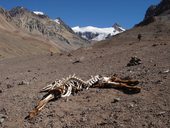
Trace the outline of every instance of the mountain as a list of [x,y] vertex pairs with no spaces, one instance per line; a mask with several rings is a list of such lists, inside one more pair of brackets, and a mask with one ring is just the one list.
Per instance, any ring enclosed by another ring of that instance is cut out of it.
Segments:
[[74,50],[81,47],[88,45],[88,41],[87,41],[76,35],[72,29],[61,20],[63,19],[58,18],[54,20],[51,19],[46,15],[42,12],[36,11],[30,11],[27,9],[23,7],[16,7],[8,11],[2,8],[0,8],[0,34],[1,32],[0,39],[0,46],[1,44],[0,53],[0,57],[11,56],[30,54],[35,54],[48,53],[51,51],[55,52],[68,51]]
[[[41,35],[53,41],[58,45],[61,50],[69,50],[76,49],[85,44],[85,40],[83,40],[73,32],[71,28],[62,21],[62,19],[58,18],[55,20],[50,19],[49,17],[42,12],[40,12],[36,11],[32,12],[22,7],[16,7],[9,11],[10,16],[13,18],[16,25],[30,33],[35,34]],[[55,21],[59,20],[58,21],[58,22]]]
[[116,22],[112,27],[104,28],[92,27],[94,26],[81,27],[77,26],[72,28],[75,33],[76,33],[83,38],[84,38],[91,41],[99,41],[104,40],[109,37],[120,33],[126,30],[124,29],[119,25]]
[[161,0],[161,2],[157,5],[151,5],[147,10],[144,18],[143,21],[142,21],[136,25],[134,26],[142,26],[147,25],[157,20],[161,20],[160,19],[161,16],[162,20],[168,20],[168,19],[170,12],[170,0]]
[[30,33],[24,31],[20,29],[19,28],[15,23],[14,20],[9,13],[9,12],[2,8],[0,8],[0,59],[5,58],[9,58],[19,56],[33,55],[42,54],[46,54],[50,52],[60,52],[60,50],[57,46],[57,45],[51,42],[46,38],[44,38],[41,36],[36,36]]

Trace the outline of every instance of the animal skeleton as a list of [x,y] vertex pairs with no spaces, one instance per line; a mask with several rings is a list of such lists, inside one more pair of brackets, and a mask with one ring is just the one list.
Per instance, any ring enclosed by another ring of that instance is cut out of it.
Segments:
[[93,76],[91,76],[91,78],[89,80],[85,81],[75,76],[75,74],[73,75],[71,75],[66,78],[64,78],[61,80],[57,80],[43,88],[42,89],[40,92],[48,92],[43,99],[39,101],[37,106],[31,111],[27,117],[27,118],[31,118],[35,117],[50,100],[55,99],[62,97],[67,97],[74,93],[76,93],[84,89],[93,88],[111,88],[121,89],[128,92],[135,93],[139,93],[141,89],[141,88],[133,86],[134,85],[138,84],[139,82],[135,80],[123,80],[119,78],[114,76],[110,77],[104,77],[99,75]]

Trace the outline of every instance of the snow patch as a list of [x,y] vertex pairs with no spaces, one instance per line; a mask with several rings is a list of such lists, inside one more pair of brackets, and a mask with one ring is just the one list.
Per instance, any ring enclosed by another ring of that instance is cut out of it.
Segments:
[[59,19],[55,19],[54,21],[58,24],[60,24],[60,23]]
[[[83,27],[75,26],[77,27],[74,27],[72,28],[74,32],[79,33],[84,33],[88,32],[96,34],[97,34],[99,35],[91,40],[100,41],[105,39],[109,36],[108,35],[112,36],[117,34],[121,32],[117,30],[113,27],[101,28],[91,26]],[[122,30],[122,32],[126,30],[121,27],[118,27]],[[88,38],[84,36],[86,35],[82,35],[83,38],[87,39]]]
[[44,15],[44,13],[39,11],[33,11],[34,14],[39,15]]
[[103,33],[100,34],[96,37],[91,40],[97,41],[100,41],[106,39],[106,36],[107,38],[109,34]]
[[86,32],[100,33],[104,33],[109,34],[114,32],[112,31],[116,30],[112,27],[104,28],[100,28],[91,26],[83,27],[76,26],[76,27],[71,28],[76,32],[83,32],[81,33]]

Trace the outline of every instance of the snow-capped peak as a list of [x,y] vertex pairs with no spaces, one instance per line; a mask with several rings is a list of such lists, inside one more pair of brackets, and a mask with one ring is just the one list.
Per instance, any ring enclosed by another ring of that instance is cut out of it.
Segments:
[[39,11],[33,11],[34,14],[39,15],[44,15],[44,13]]
[[105,39],[109,36],[115,35],[121,32],[122,32],[126,30],[121,27],[119,27],[119,31],[117,28],[113,27],[100,28],[91,26],[83,27],[75,26],[77,27],[74,27],[72,28],[74,32],[75,32],[84,38],[90,40],[100,41]]
[[60,20],[58,19],[53,20],[58,24],[60,24]]
[[71,28],[76,32],[87,32],[100,33],[107,33],[108,34],[113,32],[114,28],[112,27],[104,28],[100,28],[91,26],[83,27],[76,26],[76,27]]

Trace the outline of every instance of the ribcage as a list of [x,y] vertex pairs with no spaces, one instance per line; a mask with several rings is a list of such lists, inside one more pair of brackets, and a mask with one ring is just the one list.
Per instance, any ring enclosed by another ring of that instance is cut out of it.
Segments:
[[68,76],[70,77],[64,78],[61,80],[57,80],[53,82],[54,83],[48,85],[41,90],[41,92],[44,92],[54,90],[58,88],[62,88],[63,91],[62,92],[61,97],[65,97],[71,95],[71,93],[73,93],[77,91],[79,91],[87,87],[87,86],[86,82],[79,78],[75,76],[75,73],[74,75],[70,76],[72,75]]

